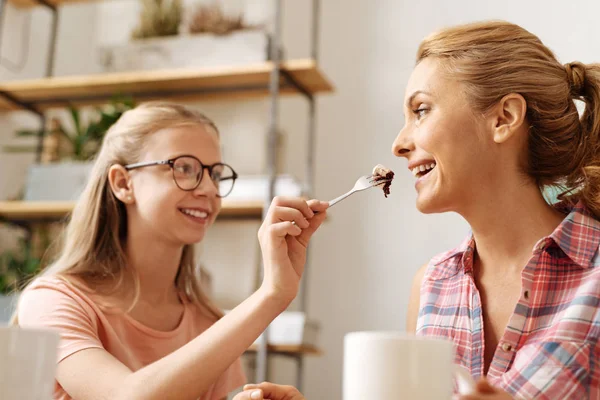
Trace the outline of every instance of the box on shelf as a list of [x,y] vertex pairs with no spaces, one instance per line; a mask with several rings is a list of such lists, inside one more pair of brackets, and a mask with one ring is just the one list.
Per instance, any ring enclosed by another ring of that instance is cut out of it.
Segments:
[[[307,346],[318,347],[318,336],[320,329],[320,325],[315,321],[308,319],[304,312],[286,311],[278,316],[271,324],[268,333],[267,344],[278,345],[303,345]],[[258,340],[254,343],[258,343],[259,339]]]
[[[235,184],[234,188],[231,193],[227,198],[228,201],[241,201],[264,200],[268,194],[268,177],[264,175],[240,175]],[[278,175],[275,184],[275,195],[290,196],[297,197],[302,195],[302,186],[297,179],[290,175]]]
[[127,43],[101,46],[99,52],[100,61],[106,72],[121,72],[193,67],[212,67],[242,65],[264,62],[268,60],[269,36],[266,32],[258,30],[244,30],[220,36],[209,34],[182,35],[131,40]]
[[89,162],[58,162],[60,163],[40,164],[32,164],[29,168],[26,180],[24,200],[29,201],[75,201],[82,192],[87,182],[93,163]]

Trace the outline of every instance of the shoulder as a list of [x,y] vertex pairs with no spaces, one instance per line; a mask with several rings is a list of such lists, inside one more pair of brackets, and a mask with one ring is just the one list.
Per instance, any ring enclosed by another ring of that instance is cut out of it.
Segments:
[[438,254],[431,258],[428,264],[422,267],[423,269],[423,280],[443,280],[457,275],[463,266],[462,260],[464,256],[468,255],[472,256],[475,250],[475,243],[473,235],[469,233],[455,248]]
[[415,273],[413,278],[412,285],[413,290],[416,289],[420,288],[421,284],[430,265],[430,263],[427,263],[420,266]]
[[72,278],[69,278],[61,276],[42,276],[33,280],[23,291],[20,296],[21,299],[34,299],[38,297],[58,299],[71,299],[76,301],[91,302],[90,293],[86,293],[85,285],[81,282]]
[[97,312],[97,308],[89,296],[80,288],[71,281],[66,278],[59,276],[51,276],[49,277],[39,277],[32,281],[23,291],[19,297],[17,308],[19,324],[21,325],[34,324],[42,320],[50,318],[84,318],[90,322],[95,319]]
[[67,280],[61,277],[42,277],[36,279],[21,293],[17,307],[17,322],[19,326],[26,328],[54,330],[60,334],[61,340],[58,349],[58,357],[59,361],[78,351],[89,348],[103,348],[99,333],[101,325],[97,308],[89,298],[79,289]]
[[415,332],[416,330],[417,323],[420,305],[420,296],[421,286],[426,272],[429,264],[424,264],[417,270],[413,278],[408,305],[406,327],[408,332]]

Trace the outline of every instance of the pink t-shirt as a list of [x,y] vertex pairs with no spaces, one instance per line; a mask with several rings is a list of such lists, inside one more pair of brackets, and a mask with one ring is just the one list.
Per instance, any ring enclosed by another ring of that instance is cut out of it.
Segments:
[[[175,329],[167,332],[155,330],[143,325],[123,312],[114,312],[101,309],[84,293],[72,285],[56,277],[37,278],[21,295],[18,314],[19,325],[23,327],[41,327],[55,329],[61,333],[61,339],[58,350],[58,362],[79,351],[91,348],[103,348],[134,372],[175,351],[199,335],[211,326],[212,322],[197,306],[183,298],[185,307],[182,319]],[[246,383],[246,378],[239,358],[218,379],[201,398],[201,400],[217,400],[226,397],[228,393]],[[54,395],[55,400],[71,400],[71,398],[57,382]]]

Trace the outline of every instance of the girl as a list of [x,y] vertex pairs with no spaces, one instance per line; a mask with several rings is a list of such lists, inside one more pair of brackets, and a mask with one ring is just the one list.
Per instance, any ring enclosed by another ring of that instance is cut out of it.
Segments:
[[[422,213],[456,212],[467,220],[473,231],[458,247],[435,257],[418,271],[414,280],[406,327],[417,335],[452,339],[457,350],[456,362],[466,367],[479,382],[477,392],[462,399],[600,399],[600,313],[600,99],[600,65],[573,62],[563,66],[536,36],[516,25],[505,22],[483,22],[447,28],[424,39],[418,51],[417,64],[408,82],[405,99],[405,124],[392,146],[394,155],[405,158],[416,177],[417,207]],[[255,398],[302,399],[293,389],[264,384],[237,397],[241,400],[256,392]],[[560,203],[553,206],[544,199],[543,191],[554,186],[565,189]],[[580,117],[574,100],[583,101],[584,111]]]
[[327,203],[290,198],[275,198],[258,235],[263,254],[264,278],[259,289],[226,316],[202,293],[196,275],[192,246],[201,240],[218,215],[222,199],[232,191],[237,175],[230,166],[222,162],[217,127],[205,116],[176,104],[151,102],[125,113],[107,133],[94,165],[90,179],[72,214],[58,259],[22,292],[14,322],[23,327],[56,329],[61,335],[56,380],[55,399],[103,399],[220,399],[245,382],[239,358],[276,316],[288,306],[297,293],[304,266],[308,241],[326,216]]

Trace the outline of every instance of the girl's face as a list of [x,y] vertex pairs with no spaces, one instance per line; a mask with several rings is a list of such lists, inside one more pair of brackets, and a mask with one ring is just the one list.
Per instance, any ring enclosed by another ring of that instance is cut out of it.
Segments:
[[416,178],[417,207],[421,212],[428,213],[451,211],[461,212],[472,201],[475,193],[492,184],[497,168],[494,164],[497,158],[494,149],[494,144],[488,118],[476,117],[463,92],[463,86],[460,82],[450,79],[442,70],[437,60],[427,57],[415,67],[407,86],[404,111],[405,117],[405,124],[393,144],[393,154],[408,159],[408,167]]
[[[200,171],[192,158],[176,160],[175,165],[154,165],[130,170],[129,175],[134,201],[128,208],[129,224],[139,224],[143,229],[153,233],[159,238],[177,245],[197,243],[202,240],[209,226],[213,224],[221,207],[221,199],[218,195],[218,190],[207,169]],[[183,155],[193,156],[206,167],[221,162],[219,139],[215,133],[199,125],[193,125],[161,130],[151,135],[144,146],[140,163],[170,160]],[[194,190],[184,191],[180,187],[193,187],[198,180],[186,182],[186,177],[193,168],[202,176],[200,183]]]

